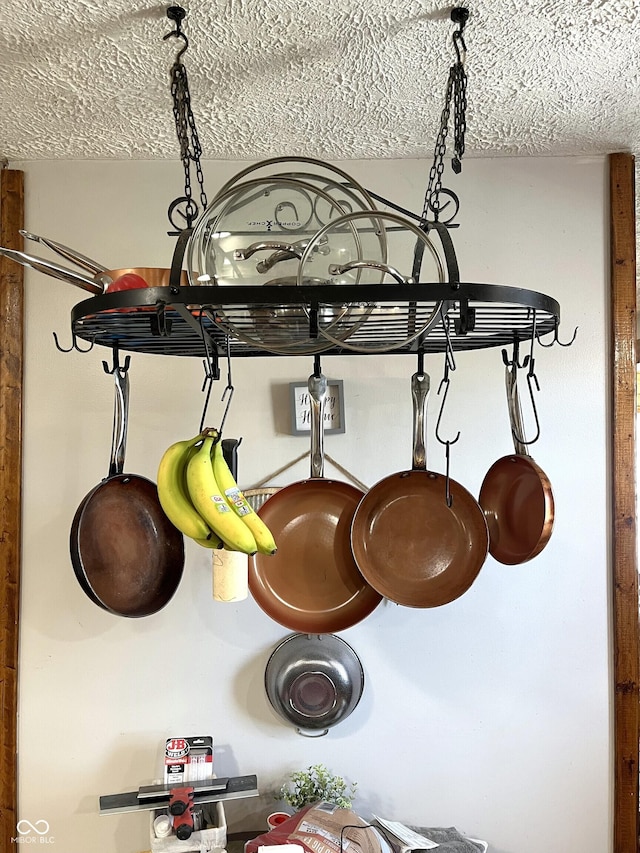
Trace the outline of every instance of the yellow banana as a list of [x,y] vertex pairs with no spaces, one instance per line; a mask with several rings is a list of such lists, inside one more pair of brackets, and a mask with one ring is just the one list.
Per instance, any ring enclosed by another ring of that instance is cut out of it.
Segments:
[[224,547],[224,544],[220,538],[216,534],[212,533],[211,539],[195,539],[196,542],[203,547],[211,549],[220,549]]
[[250,530],[230,508],[215,479],[211,456],[212,445],[217,434],[205,434],[202,445],[187,463],[186,481],[189,494],[193,505],[209,526],[221,539],[228,549],[255,555],[257,549],[257,544]]
[[166,450],[159,464],[157,479],[158,497],[163,510],[171,522],[185,535],[196,540],[214,541],[209,547],[219,547],[220,541],[194,507],[188,493],[186,483],[186,465],[196,444],[203,437],[199,435],[194,438],[174,443]]
[[231,508],[250,530],[253,535],[260,553],[269,555],[276,554],[277,545],[271,532],[264,522],[254,511],[237,485],[224,457],[220,441],[216,441],[213,448],[213,470],[216,481]]

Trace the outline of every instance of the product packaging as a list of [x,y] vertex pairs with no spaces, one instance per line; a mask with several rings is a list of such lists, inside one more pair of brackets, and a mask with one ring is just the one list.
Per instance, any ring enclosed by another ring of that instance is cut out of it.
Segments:
[[174,785],[186,784],[196,781],[201,781],[213,778],[214,773],[213,754],[213,739],[210,735],[193,737],[171,738],[167,739],[165,746],[164,771],[164,783]]

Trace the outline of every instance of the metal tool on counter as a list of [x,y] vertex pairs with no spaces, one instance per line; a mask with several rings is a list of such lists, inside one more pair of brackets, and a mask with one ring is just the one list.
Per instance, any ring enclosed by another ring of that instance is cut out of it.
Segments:
[[181,840],[187,840],[194,830],[194,813],[201,804],[227,800],[259,796],[256,774],[244,776],[217,778],[173,785],[165,784],[142,786],[137,791],[99,796],[100,814],[110,814],[137,811],[168,809],[173,818],[173,826],[176,836]]

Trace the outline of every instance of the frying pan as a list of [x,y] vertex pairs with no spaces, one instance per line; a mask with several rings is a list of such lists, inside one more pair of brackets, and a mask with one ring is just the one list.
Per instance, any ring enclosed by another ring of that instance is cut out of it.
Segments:
[[151,615],[166,605],[176,591],[182,576],[184,561],[184,543],[182,534],[169,522],[160,505],[155,484],[141,476],[123,473],[128,414],[128,377],[125,369],[116,366],[113,371],[116,386],[113,433],[109,475],[84,497],[75,514],[70,532],[70,553],[75,574],[82,589],[95,604],[116,615],[138,617]]
[[95,275],[106,272],[106,267],[98,262],[75,250],[56,241],[32,233],[21,228],[19,232],[24,238],[44,245],[60,256]]
[[355,512],[351,532],[352,549],[359,570],[373,588],[391,600],[402,605],[425,608],[448,604],[468,590],[485,562],[488,550],[488,531],[483,512],[471,494],[450,477],[448,502],[445,476],[427,470],[424,437],[424,419],[430,384],[429,375],[417,372],[412,378],[413,420],[413,469],[388,476],[372,487],[362,499]]
[[249,589],[254,599],[264,612],[277,622],[294,631],[310,634],[322,634],[345,630],[369,615],[381,601],[381,596],[367,583],[358,570],[351,551],[350,540],[351,519],[363,493],[355,487],[343,482],[324,478],[323,411],[327,384],[324,375],[311,375],[308,382],[311,401],[311,478],[281,488],[267,500],[258,512],[275,537],[278,547],[276,555],[255,555],[249,559]]
[[[108,269],[96,274],[95,277],[59,265],[47,259],[16,250],[0,247],[0,254],[22,265],[71,284],[95,295],[100,295],[106,292],[110,284],[125,273],[134,273],[142,277],[149,287],[169,287],[171,269],[167,268],[134,268]],[[181,271],[180,286],[188,286],[189,282],[186,271]]]
[[509,565],[521,564],[538,555],[546,545],[552,533],[555,508],[551,484],[546,474],[531,457],[524,442],[523,425],[517,386],[517,364],[507,365],[505,371],[508,409],[515,450],[515,454],[503,457],[493,464],[484,478],[479,495],[479,502],[484,511],[489,530],[490,542],[489,552],[498,562]]

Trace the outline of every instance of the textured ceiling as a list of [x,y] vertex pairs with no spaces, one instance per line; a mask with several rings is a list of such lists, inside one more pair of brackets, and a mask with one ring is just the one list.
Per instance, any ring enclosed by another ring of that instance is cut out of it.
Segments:
[[[293,155],[332,160],[391,158],[432,158],[449,68],[454,58],[451,7],[464,4],[471,13],[466,27],[468,90],[466,154],[478,156],[607,154],[616,151],[640,152],[640,0],[464,0],[460,3],[425,0],[186,0],[183,28],[190,42],[184,58],[203,159],[253,160]],[[175,28],[166,13],[169,3],[155,5],[139,0],[0,0],[4,12],[0,38],[0,160],[101,159],[172,159],[178,156],[168,72],[182,41],[162,37]],[[635,216],[640,244],[640,202]]]
[[[191,43],[184,57],[204,159],[253,159],[294,154],[329,159],[431,157],[452,53],[450,3],[423,0],[190,0],[183,28]],[[0,35],[0,156],[8,160],[112,158],[171,159],[178,155],[167,73],[179,42],[162,38],[173,26],[166,16],[167,4],[153,6],[143,0],[6,0]],[[640,3],[630,0],[470,0],[470,18],[465,31],[469,85],[466,149],[469,155],[594,154],[640,149],[640,73],[637,57],[640,40]]]

